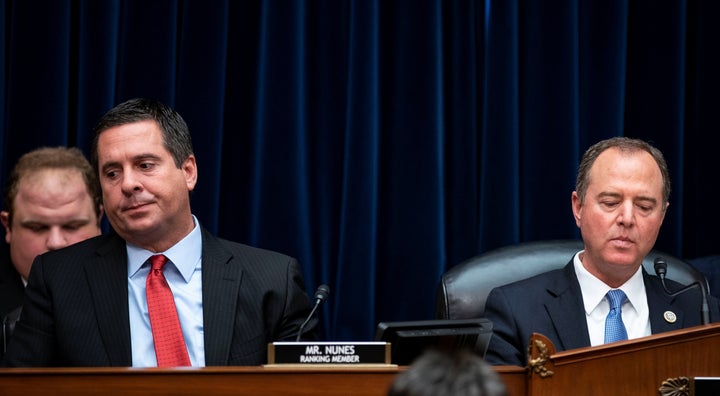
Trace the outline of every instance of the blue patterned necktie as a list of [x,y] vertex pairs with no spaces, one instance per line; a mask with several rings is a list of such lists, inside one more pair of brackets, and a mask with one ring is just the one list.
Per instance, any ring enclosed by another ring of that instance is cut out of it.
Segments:
[[628,338],[625,326],[622,320],[622,305],[627,299],[625,293],[619,289],[618,289],[608,291],[607,296],[610,306],[610,310],[606,318],[605,329],[605,337],[604,342],[609,343],[628,339]]

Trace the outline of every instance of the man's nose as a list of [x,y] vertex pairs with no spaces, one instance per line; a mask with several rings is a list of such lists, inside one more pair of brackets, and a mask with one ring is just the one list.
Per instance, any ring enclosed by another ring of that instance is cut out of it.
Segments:
[[51,227],[46,241],[46,247],[50,250],[54,250],[59,249],[68,245],[68,239],[62,230],[60,226],[56,227]]
[[634,223],[635,207],[633,202],[626,202],[621,205],[620,210],[618,214],[618,223],[627,226],[632,226]]

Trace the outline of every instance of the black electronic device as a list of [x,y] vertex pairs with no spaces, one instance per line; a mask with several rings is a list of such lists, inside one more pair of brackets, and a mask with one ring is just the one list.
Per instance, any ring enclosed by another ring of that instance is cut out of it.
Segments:
[[423,352],[429,348],[447,349],[454,350],[464,348],[471,350],[481,356],[485,355],[492,333],[492,322],[484,317],[475,319],[450,319],[415,321],[380,322],[376,328],[375,341],[384,341],[391,344],[391,363],[399,365],[408,365]]

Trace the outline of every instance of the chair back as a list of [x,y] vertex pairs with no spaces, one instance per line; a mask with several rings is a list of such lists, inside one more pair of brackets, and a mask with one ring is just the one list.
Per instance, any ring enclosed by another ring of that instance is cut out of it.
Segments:
[[715,255],[711,256],[705,256],[686,260],[690,263],[697,269],[707,278],[712,295],[720,298],[720,255]]

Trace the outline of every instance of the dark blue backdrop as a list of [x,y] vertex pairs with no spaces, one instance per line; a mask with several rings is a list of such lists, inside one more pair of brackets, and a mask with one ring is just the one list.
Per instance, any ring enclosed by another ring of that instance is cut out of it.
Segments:
[[324,337],[333,340],[371,340],[377,321],[432,318],[436,282],[450,266],[480,252],[519,241],[578,237],[569,204],[579,157],[592,142],[618,134],[648,139],[666,153],[674,183],[670,209],[656,248],[687,258],[718,253],[717,160],[720,56],[718,50],[720,3],[713,0],[558,1],[528,0],[445,1],[437,0],[319,0],[315,1],[127,0],[0,0],[0,183],[20,154],[41,145],[77,145],[87,153],[92,125],[103,112],[123,100],[140,96],[156,98],[175,106],[190,124],[201,176],[193,200],[194,211],[202,223],[222,237],[291,254],[302,260],[308,290],[327,282],[333,291],[322,313]]

